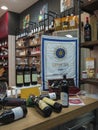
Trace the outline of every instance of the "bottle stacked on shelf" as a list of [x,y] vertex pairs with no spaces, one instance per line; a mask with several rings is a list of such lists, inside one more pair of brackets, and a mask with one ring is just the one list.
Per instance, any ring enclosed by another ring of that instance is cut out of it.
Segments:
[[26,65],[23,67],[20,65],[17,66],[16,71],[16,87],[28,86],[32,85],[36,85],[38,81],[37,74],[38,76],[37,72],[38,74],[37,69],[37,68],[35,64],[31,64],[33,65],[30,67],[27,65]]
[[55,18],[54,21],[54,25],[55,31],[64,30],[68,30],[77,29],[79,24],[79,21],[78,16],[72,13],[71,15],[67,14],[67,15],[60,18]]
[[87,16],[86,18],[86,23],[84,27],[84,40],[87,41],[91,41],[91,26],[89,22],[89,18]]

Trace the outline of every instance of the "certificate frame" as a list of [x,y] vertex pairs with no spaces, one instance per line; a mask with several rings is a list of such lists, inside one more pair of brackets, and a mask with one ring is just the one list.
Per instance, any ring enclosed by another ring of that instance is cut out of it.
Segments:
[[[75,83],[75,86],[79,86],[79,45],[78,38],[70,38],[55,36],[50,36],[42,35],[41,44],[41,71],[42,89],[44,90],[48,90],[48,80],[55,79],[59,79],[63,78],[63,75],[66,74],[67,76],[67,78],[73,78]],[[67,63],[67,59],[68,61],[70,63]],[[71,51],[68,50],[72,49],[71,50]],[[61,55],[58,55],[59,54]]]

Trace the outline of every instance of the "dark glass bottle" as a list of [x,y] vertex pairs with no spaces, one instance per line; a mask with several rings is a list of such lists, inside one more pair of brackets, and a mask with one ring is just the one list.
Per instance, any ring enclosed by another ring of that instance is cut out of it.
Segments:
[[69,92],[68,87],[69,89],[68,83],[66,79],[66,75],[64,75],[63,78],[61,85],[61,90],[60,94],[61,102],[63,107],[68,107],[69,105]]
[[49,105],[50,105],[53,110],[54,111],[58,113],[61,112],[62,108],[62,104],[59,103],[53,100],[46,97],[45,96],[42,100]]
[[23,85],[23,69],[19,64],[16,69],[16,86],[18,87],[22,87]]
[[2,106],[22,106],[22,105],[26,106],[26,100],[21,98],[16,98],[8,97],[3,98],[5,99],[0,100],[0,104],[2,104]]
[[25,65],[24,70],[24,86],[29,86],[30,84],[30,69],[28,65]]
[[52,108],[42,100],[38,97],[32,96],[31,97],[33,101],[34,105],[34,106],[38,113],[39,113],[43,116],[45,117],[49,117],[50,116],[52,112]]
[[52,93],[44,94],[40,95],[39,98],[42,99],[45,97],[55,100],[57,99],[56,93],[54,92],[50,92]]
[[91,41],[91,25],[90,25],[88,17],[86,17],[86,23],[84,27],[84,40],[87,41]]
[[18,107],[7,110],[0,115],[0,123],[5,124],[10,123],[14,121],[25,117],[27,113],[27,108],[24,106],[20,106],[22,107]]
[[31,68],[31,83],[32,85],[36,85],[37,83],[37,68],[34,63]]

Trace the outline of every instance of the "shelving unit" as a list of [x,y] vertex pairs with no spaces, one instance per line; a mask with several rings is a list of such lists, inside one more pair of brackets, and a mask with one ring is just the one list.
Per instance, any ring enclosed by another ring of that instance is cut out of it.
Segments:
[[[94,11],[98,10],[98,0],[93,0],[89,2],[87,2],[83,5],[82,5],[81,9],[83,10],[81,11],[84,11],[92,15],[94,14]],[[94,40],[96,41],[90,41],[82,43],[81,43],[80,47],[81,45],[81,48],[87,48],[94,51],[95,47],[98,47],[98,40]],[[86,79],[81,79],[80,83],[81,81],[81,84],[87,84],[98,85],[98,81],[95,77],[94,79],[92,78],[88,79],[90,78]]]
[[0,41],[0,81],[4,81],[8,82],[8,39],[6,38],[2,39]]
[[81,47],[86,48],[92,49],[96,46],[98,46],[98,40],[94,41],[90,41],[81,43]]
[[88,2],[87,2],[84,4],[83,5],[81,8],[83,12],[84,11],[87,12],[91,14],[94,14],[94,11],[98,9],[98,1],[96,0],[92,0]]
[[81,79],[80,83],[81,81],[81,84],[87,84],[98,85],[98,79]]

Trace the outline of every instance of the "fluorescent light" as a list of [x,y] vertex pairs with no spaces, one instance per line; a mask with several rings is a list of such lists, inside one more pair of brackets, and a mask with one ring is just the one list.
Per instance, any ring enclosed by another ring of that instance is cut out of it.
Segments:
[[4,10],[8,10],[8,7],[5,6],[1,6],[1,9]]
[[72,38],[73,36],[69,34],[65,35],[65,37]]

